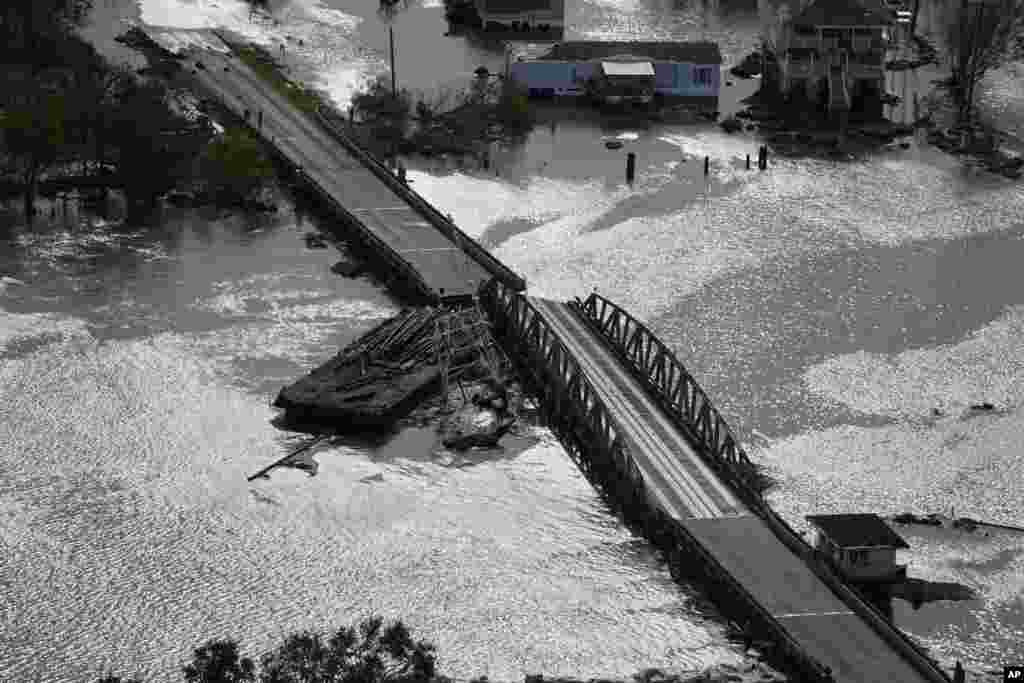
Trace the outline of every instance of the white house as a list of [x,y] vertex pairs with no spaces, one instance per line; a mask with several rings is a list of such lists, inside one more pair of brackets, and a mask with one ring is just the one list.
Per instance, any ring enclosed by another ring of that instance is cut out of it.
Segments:
[[877,514],[837,514],[806,516],[807,520],[815,527],[816,535],[814,547],[831,561],[847,579],[860,582],[881,582],[898,581],[906,578],[906,565],[896,564],[896,550],[909,548],[908,544],[897,534]]
[[578,41],[557,43],[545,54],[534,60],[519,59],[509,65],[509,76],[528,89],[530,96],[578,96],[588,94],[588,88],[603,83],[605,88],[611,87],[618,95],[641,96],[653,77],[653,94],[710,110],[717,109],[722,58],[716,43]]

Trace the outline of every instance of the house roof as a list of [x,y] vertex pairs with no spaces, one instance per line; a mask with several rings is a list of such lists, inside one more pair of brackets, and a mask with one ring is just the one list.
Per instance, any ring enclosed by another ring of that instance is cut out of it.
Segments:
[[716,43],[710,42],[619,41],[574,41],[557,43],[540,59],[545,60],[574,61],[587,61],[605,59],[622,54],[636,55],[649,60],[658,61],[683,62],[701,64],[722,64],[722,56]]
[[908,544],[897,534],[876,513],[859,514],[813,515],[805,518],[819,530],[839,547],[876,547],[909,548]]
[[801,25],[820,26],[824,25],[839,26],[887,26],[892,24],[891,15],[883,10],[881,6],[873,0],[816,0],[792,20],[793,25]]
[[513,13],[546,10],[551,9],[551,0],[482,0],[485,11],[493,13]]
[[601,69],[606,76],[638,76],[653,77],[655,74],[652,64],[648,61],[638,62],[615,62],[601,61]]

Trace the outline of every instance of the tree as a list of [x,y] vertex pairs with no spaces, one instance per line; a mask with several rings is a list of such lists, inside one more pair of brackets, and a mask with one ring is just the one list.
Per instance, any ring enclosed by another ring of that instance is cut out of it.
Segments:
[[190,683],[247,683],[256,681],[255,665],[251,659],[240,657],[237,642],[230,640],[212,640],[193,651],[193,662],[182,669],[186,681]]
[[15,176],[24,189],[24,210],[27,217],[35,215],[35,200],[40,177],[59,160],[65,137],[65,97],[60,93],[48,91],[35,81],[22,84],[18,96],[19,104],[5,109],[0,117],[0,130],[7,159],[6,170]]
[[[436,678],[435,649],[430,643],[413,640],[409,631],[399,620],[385,627],[382,618],[374,616],[362,621],[357,628],[343,627],[326,641],[321,634],[307,631],[290,635],[277,649],[262,656],[259,668],[251,659],[240,656],[237,642],[229,639],[209,641],[193,651],[192,662],[181,669],[187,683],[338,683],[426,683],[431,680],[444,681]],[[107,675],[96,683],[134,683],[138,682]]]
[[222,137],[209,145],[203,155],[201,165],[202,175],[216,190],[234,200],[247,200],[263,189],[273,176],[273,165],[264,153],[261,142],[244,128],[229,128]]
[[145,82],[133,82],[120,94],[117,105],[108,118],[111,147],[116,155],[117,171],[124,187],[133,221],[149,213],[156,205],[158,198],[192,175],[195,160],[211,136],[206,126],[198,126],[171,109],[167,87],[157,81]]
[[1021,28],[1024,17],[1024,0],[992,0],[968,3],[968,0],[952,0],[945,19],[944,37],[951,59],[951,80],[952,92],[959,108],[960,119],[965,120],[970,116],[976,84],[982,79],[987,71],[1000,65],[1007,57],[1012,46],[1011,40]]
[[278,650],[263,656],[260,683],[417,683],[426,681],[436,674],[434,647],[422,641],[414,641],[406,627],[399,621],[384,628],[381,617],[372,617],[363,621],[357,629],[346,627],[340,629],[325,643],[319,634],[307,632],[290,636]]

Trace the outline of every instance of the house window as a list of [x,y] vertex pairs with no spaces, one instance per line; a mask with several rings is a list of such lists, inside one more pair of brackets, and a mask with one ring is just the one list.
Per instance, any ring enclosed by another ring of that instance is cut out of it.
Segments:
[[851,550],[849,552],[851,564],[857,566],[865,566],[869,564],[869,554],[867,550]]
[[702,86],[710,86],[712,82],[712,69],[703,67],[694,69],[693,82]]

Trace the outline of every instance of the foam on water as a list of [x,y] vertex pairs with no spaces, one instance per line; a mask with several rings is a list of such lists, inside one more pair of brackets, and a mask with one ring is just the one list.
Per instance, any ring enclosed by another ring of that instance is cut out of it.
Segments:
[[[538,177],[530,179],[524,188],[502,180],[459,173],[438,176],[418,171],[409,171],[408,175],[418,193],[435,205],[449,210],[458,226],[472,237],[479,237],[491,226],[503,220],[522,219],[538,223],[556,218],[575,217],[580,228],[631,194],[649,192],[650,188],[634,192],[625,189],[609,194],[605,192],[603,180],[576,181]],[[532,238],[548,242],[552,238],[539,231],[531,233]]]
[[64,339],[88,340],[92,338],[89,332],[87,323],[82,320],[53,314],[39,313],[19,314],[0,309],[0,359],[5,351],[12,343],[37,339],[59,338]]
[[[782,483],[771,495],[772,505],[796,527],[807,529],[803,515],[866,511],[887,515],[908,511],[950,513],[996,523],[1023,525],[1019,500],[1024,464],[1018,449],[1024,441],[1024,392],[1019,388],[1024,374],[1024,346],[1021,342],[1024,308],[1017,306],[960,342],[888,355],[860,352],[831,359],[809,368],[803,377],[809,392],[862,413],[887,417],[893,422],[881,427],[843,426],[791,436],[752,451],[752,456],[769,467]],[[1012,659],[1021,657],[1021,596],[1024,592],[1024,535],[996,531],[993,539],[947,531],[943,537],[911,537],[910,575],[934,581],[953,581],[975,588],[982,600],[961,608],[977,624],[965,629],[955,622],[936,628],[926,620],[918,630],[913,612],[904,617],[913,631],[932,631],[924,641],[940,654],[961,657],[979,667],[991,668],[995,652]],[[985,401],[996,404],[993,412],[972,410],[969,405]],[[948,622],[948,615],[933,617],[939,625]]]
[[253,24],[249,19],[251,6],[243,0],[140,0],[139,4],[141,21],[152,26],[192,29],[221,27],[233,29],[246,28],[253,30]]
[[[153,26],[182,29],[225,28],[256,43],[276,50],[278,45],[286,44],[290,58],[299,57],[305,68],[313,68],[317,85],[327,91],[333,100],[344,108],[348,107],[351,96],[367,76],[380,70],[381,60],[367,57],[350,38],[362,18],[325,6],[317,0],[293,1],[284,6],[270,21],[264,13],[251,14],[249,4],[243,0],[140,0],[141,17],[144,22]],[[211,42],[202,34],[185,31],[157,31],[155,38],[166,48],[176,50],[192,47],[202,47],[223,52],[227,48],[218,41]]]
[[[271,411],[250,396],[219,383],[217,368],[178,335],[160,337],[74,349],[57,345],[11,364],[0,391],[7,419],[0,421],[0,450],[8,483],[0,524],[0,543],[9,562],[35,564],[6,595],[14,614],[33,617],[0,624],[7,652],[0,660],[0,674],[49,681],[89,678],[105,667],[136,673],[154,681],[175,680],[191,646],[210,636],[237,636],[251,655],[278,642],[283,632],[345,624],[371,612],[404,619],[416,633],[437,642],[443,671],[462,676],[484,673],[510,681],[528,670],[577,675],[624,674],[646,665],[687,668],[736,659],[715,627],[696,626],[692,610],[648,550],[597,510],[598,496],[558,449],[540,445],[512,461],[455,470],[418,460],[372,461],[342,446],[319,453],[320,475],[276,472],[270,481],[249,485],[243,477],[291,447],[267,423]],[[26,622],[40,639],[26,642],[9,627]],[[51,421],[48,433],[27,433],[14,425]],[[356,483],[370,473],[382,474],[373,485]],[[638,628],[652,647],[637,646]],[[101,433],[82,427],[108,425]],[[659,644],[672,639],[671,653]]]
[[898,245],[921,239],[946,239],[1003,229],[1024,222],[1024,189],[1000,179],[979,181],[914,158],[877,158],[855,165],[775,158],[768,173],[744,171],[740,162],[749,151],[749,145],[721,134],[662,136],[692,156],[711,155],[714,180],[739,184],[721,196],[700,197],[667,214],[626,218],[610,229],[587,230],[639,192],[663,191],[677,184],[684,198],[695,193],[670,173],[644,176],[665,184],[629,190],[598,183],[573,184],[566,181],[531,181],[522,189],[497,180],[418,177],[420,191],[439,206],[461,215],[460,224],[482,228],[515,216],[549,221],[531,231],[514,236],[499,247],[497,255],[526,276],[533,291],[559,297],[586,294],[595,285],[614,293],[620,302],[642,317],[656,316],[681,296],[733,270],[750,267],[774,256],[820,253],[862,244]]
[[999,319],[956,344],[932,348],[908,350],[892,356],[862,352],[829,360],[808,370],[804,378],[812,391],[861,412],[901,419],[913,418],[928,414],[934,407],[949,415],[959,414],[973,405],[987,401],[1002,407],[1024,405],[1024,307],[1014,307]]
[[988,72],[980,85],[979,100],[988,111],[994,113],[1001,129],[1016,136],[1019,143],[1024,143],[1024,123],[1016,113],[1024,110],[1024,62],[1011,62]]

